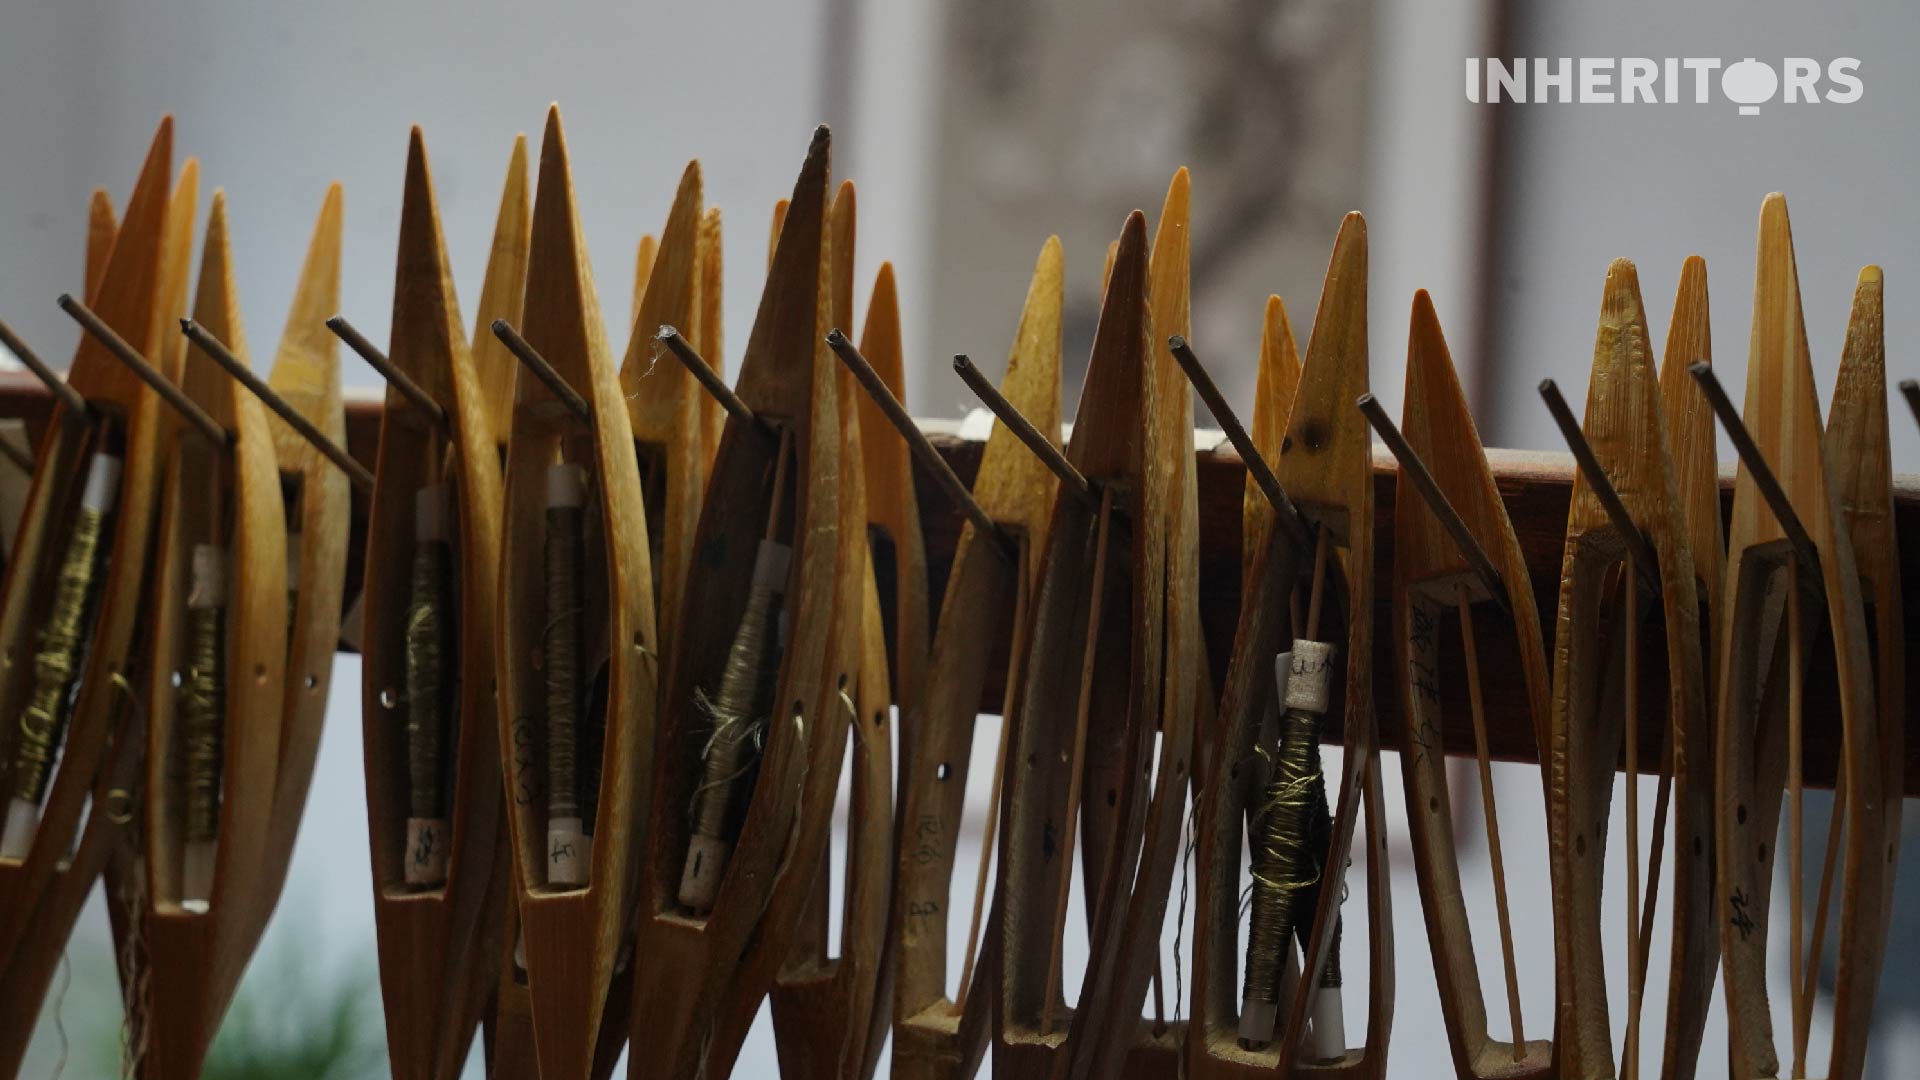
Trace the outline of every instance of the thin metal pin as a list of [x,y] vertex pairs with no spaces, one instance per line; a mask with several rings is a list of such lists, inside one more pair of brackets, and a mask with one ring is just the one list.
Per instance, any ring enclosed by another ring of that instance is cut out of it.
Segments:
[[395,365],[389,358],[342,316],[336,315],[326,320],[326,327],[373,368],[411,404],[425,415],[431,424],[444,435],[450,435],[450,425],[445,410],[421,387]]
[[1900,382],[1899,387],[1915,417],[1917,423],[1920,423],[1920,382],[1913,379],[1908,379]]
[[1430,471],[1374,396],[1369,393],[1360,396],[1355,403],[1398,462],[1401,477],[1411,482],[1434,515],[1446,529],[1496,603],[1504,610],[1510,610],[1506,587],[1484,549],[1442,491]]
[[1068,491],[1090,505],[1098,505],[1098,498],[1091,483],[1075,468],[1052,442],[1042,433],[982,375],[965,354],[957,354],[953,361],[954,370],[981,401],[1056,476]]
[[593,422],[591,409],[587,401],[571,387],[555,368],[505,319],[497,319],[490,325],[494,334],[578,419],[589,424]]
[[5,437],[0,437],[0,456],[30,476],[34,470],[34,463],[30,455]]
[[363,491],[371,491],[374,478],[362,465],[252,372],[248,365],[233,354],[224,343],[190,318],[182,318],[179,322],[182,333],[317,450],[345,473],[353,485]]
[[1733,404],[1708,363],[1697,360],[1686,369],[1699,385],[1728,435],[1737,453],[1788,539],[1802,567],[1808,571],[1811,583],[1821,581],[1817,551],[1811,538]]
[[1005,547],[1012,548],[1012,542],[972,496],[966,486],[921,430],[866,359],[840,329],[833,329],[826,336],[828,345],[866,391],[915,454],[928,468],[946,494],[978,530],[994,537]]
[[1300,512],[1291,502],[1269,465],[1259,451],[1183,335],[1172,335],[1168,340],[1168,347],[1236,450],[1256,484],[1277,512],[1278,520],[1296,542],[1306,544],[1311,538],[1311,532]]
[[4,323],[0,320],[0,342],[19,359],[76,418],[84,418],[88,409],[85,399],[59,375],[55,372]]
[[731,390],[711,367],[673,326],[662,325],[657,332],[657,338],[686,368],[710,395],[714,397],[728,414],[745,423],[758,426],[761,422],[754,412]]
[[234,443],[233,435],[190,399],[179,386],[167,378],[90,309],[69,294],[62,294],[58,300],[59,305],[118,360],[150,387],[182,417],[198,429],[210,441],[221,448],[230,448]]
[[1554,380],[1543,379],[1538,389],[1589,486],[1613,525],[1627,545],[1631,559],[1647,586],[1658,595],[1657,560],[1654,550],[1643,532],[1633,520],[1618,492],[1604,470]]

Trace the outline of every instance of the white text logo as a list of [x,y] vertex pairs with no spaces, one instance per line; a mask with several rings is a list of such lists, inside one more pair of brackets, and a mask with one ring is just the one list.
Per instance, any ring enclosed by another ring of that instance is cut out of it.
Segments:
[[1840,56],[1824,63],[1812,58],[1788,57],[1775,64],[1749,57],[1728,65],[1719,58],[1518,58],[1510,60],[1470,57],[1465,60],[1465,93],[1469,102],[1651,104],[1710,103],[1718,97],[1737,105],[1740,116],[1759,115],[1762,106],[1777,100],[1783,104],[1854,103],[1864,95],[1860,59]]

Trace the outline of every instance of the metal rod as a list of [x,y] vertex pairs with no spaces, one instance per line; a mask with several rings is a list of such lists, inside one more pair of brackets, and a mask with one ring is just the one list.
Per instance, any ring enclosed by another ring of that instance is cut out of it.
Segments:
[[336,315],[326,320],[326,327],[374,369],[411,404],[425,415],[431,424],[444,435],[450,435],[450,425],[445,411],[428,393],[401,370],[379,349],[342,316]]
[[192,319],[184,318],[179,321],[182,333],[311,445],[345,473],[354,486],[368,492],[373,488],[373,476],[342,447],[318,429],[313,423],[255,375],[247,364],[232,353],[225,344]]
[[591,424],[593,420],[591,409],[586,400],[574,390],[551,364],[504,319],[497,319],[490,325],[494,334],[562,403],[582,421]]
[[877,406],[906,442],[911,451],[927,466],[944,492],[978,530],[996,538],[1002,545],[1010,549],[1013,543],[972,496],[969,490],[895,397],[880,376],[842,331],[833,328],[826,337],[827,344],[872,398]]
[[1802,567],[1808,571],[1812,582],[1821,581],[1817,551],[1811,538],[1733,404],[1707,362],[1698,360],[1688,366],[1688,372],[1699,385],[1729,436],[1738,455],[1789,541]]
[[1543,379],[1538,389],[1588,484],[1615,528],[1621,535],[1629,550],[1631,559],[1645,583],[1658,595],[1657,557],[1645,534],[1633,520],[1618,492],[1595,455],[1581,428],[1553,379]]
[[209,441],[222,448],[232,447],[233,435],[187,396],[181,388],[163,374],[92,311],[69,294],[62,294],[58,300],[60,307],[79,323],[86,332],[94,337],[118,360],[150,387],[182,417],[198,429]]
[[1899,387],[1909,406],[1914,415],[1916,422],[1920,424],[1920,382],[1913,379],[1907,379],[1899,383]]
[[1355,403],[1399,463],[1399,475],[1411,482],[1433,514],[1446,529],[1493,599],[1504,610],[1510,610],[1506,587],[1486,552],[1455,508],[1440,489],[1433,475],[1374,396],[1369,393],[1360,396]]
[[1280,522],[1295,542],[1304,544],[1310,540],[1310,531],[1297,508],[1293,505],[1270,467],[1183,336],[1175,334],[1168,339],[1168,347],[1240,456],[1250,475],[1276,511]]
[[14,444],[10,439],[0,436],[0,456],[4,458],[25,473],[31,476],[34,470],[33,458],[24,450]]
[[662,325],[657,332],[657,340],[668,348],[710,395],[716,399],[727,413],[744,423],[757,425],[761,422],[751,409],[730,389],[713,369],[673,326]]
[[76,418],[85,417],[88,408],[84,398],[22,341],[6,323],[0,320],[0,342],[19,359]]
[[953,361],[954,370],[975,394],[1049,470],[1055,474],[1068,491],[1089,504],[1097,504],[1097,496],[1091,483],[1067,459],[1046,435],[1042,433],[982,375],[965,354],[957,354]]

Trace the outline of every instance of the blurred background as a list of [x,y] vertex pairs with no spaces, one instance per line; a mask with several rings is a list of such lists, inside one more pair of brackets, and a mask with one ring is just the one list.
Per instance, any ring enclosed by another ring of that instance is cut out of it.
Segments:
[[[1621,255],[1638,262],[1653,339],[1660,343],[1683,257],[1707,257],[1722,380],[1742,386],[1755,220],[1763,194],[1790,196],[1810,345],[1819,382],[1831,385],[1858,267],[1885,266],[1890,379],[1914,375],[1906,284],[1920,279],[1920,204],[1909,197],[1920,146],[1911,118],[1920,78],[1904,54],[1920,32],[1920,9],[1894,0],[1830,5],[1622,0],[1603,5],[1487,0],[1090,0],[1086,2],[798,0],[683,5],[549,2],[223,4],[207,0],[11,0],[0,22],[0,301],[12,326],[51,358],[68,352],[77,335],[52,298],[80,285],[88,191],[105,184],[120,206],[160,113],[177,115],[176,157],[200,157],[203,191],[226,187],[244,310],[257,332],[280,327],[321,193],[337,178],[347,193],[343,310],[377,341],[385,335],[408,125],[424,127],[461,299],[472,312],[512,137],[537,130],[549,100],[564,108],[580,208],[606,312],[624,321],[638,237],[659,228],[681,168],[696,156],[727,223],[727,340],[735,363],[758,297],[771,204],[787,192],[813,123],[834,124],[835,171],[859,182],[861,291],[885,258],[900,272],[915,415],[957,418],[968,401],[946,361],[968,351],[993,375],[1004,361],[1034,258],[1049,232],[1061,235],[1068,255],[1067,384],[1071,402],[1094,324],[1103,253],[1128,209],[1156,210],[1175,166],[1194,169],[1194,342],[1231,395],[1249,397],[1264,298],[1282,295],[1304,350],[1331,241],[1343,211],[1362,209],[1371,227],[1371,380],[1397,414],[1407,311],[1414,288],[1431,290],[1489,446],[1561,449],[1533,385],[1551,375],[1580,403],[1606,262]],[[331,718],[288,891],[222,1035],[221,1076],[359,1077],[384,1074],[359,754],[359,664],[348,655],[336,667]],[[1737,115],[1732,105],[1472,105],[1463,94],[1463,61],[1478,57],[1860,57],[1863,98]],[[24,1075],[107,1075],[118,1055],[117,991],[103,911],[83,917]],[[1392,1075],[1426,1077],[1443,1036],[1399,809],[1398,762],[1387,764],[1399,953]],[[1505,823],[1530,1033],[1552,1026],[1544,826],[1522,815]],[[1877,1022],[1875,1076],[1920,1073],[1920,994],[1912,929],[1896,918]],[[1499,971],[1477,798],[1455,796],[1482,972]],[[1897,471],[1920,469],[1920,434],[1900,409],[1891,419]],[[1495,783],[1510,807],[1539,796],[1533,768],[1496,766]],[[983,720],[971,776],[983,802],[998,721]],[[762,1018],[741,1075],[772,1073],[770,1030]],[[1724,1022],[1714,1021],[1700,1075],[1723,1075]],[[1610,977],[1616,1032],[1624,1025],[1624,959]],[[1364,972],[1349,962],[1348,1012],[1364,1010]],[[377,376],[348,355],[349,387],[372,394]],[[1825,795],[1813,793],[1807,834],[1824,837]],[[1626,925],[1618,889],[1609,892],[1608,925]],[[1645,1015],[1664,1007],[1657,979]]]

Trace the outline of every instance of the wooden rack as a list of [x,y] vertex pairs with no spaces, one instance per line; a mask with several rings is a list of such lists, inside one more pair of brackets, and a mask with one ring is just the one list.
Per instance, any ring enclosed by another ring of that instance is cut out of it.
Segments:
[[[1215,678],[1224,673],[1240,605],[1242,500],[1246,472],[1237,454],[1223,442],[1198,456],[1201,614]],[[1491,449],[1487,454],[1532,576],[1544,631],[1555,623],[1573,462],[1568,454]],[[1532,727],[1516,669],[1491,666],[1484,671],[1489,745],[1495,759],[1537,764]],[[930,596],[941,597],[962,522],[929,474],[915,461],[916,487],[925,537]],[[1375,446],[1376,617],[1383,626],[1390,615],[1393,517],[1397,469],[1391,455]],[[1903,581],[1920,582],[1920,478],[1905,473],[1894,477],[1895,522]],[[1642,663],[1639,761],[1650,766],[1660,761],[1666,736],[1664,663]],[[22,419],[36,446],[53,405],[45,389],[28,374],[0,373],[0,419]],[[354,457],[371,467],[377,449],[381,404],[364,398],[347,404],[347,447]],[[1837,728],[1811,724],[1804,767],[1807,786],[1832,788],[1840,747]],[[1920,679],[1907,680],[1905,795],[1920,796]],[[930,438],[964,481],[972,484],[983,443],[937,432]],[[1381,709],[1400,707],[1392,677],[1390,636],[1375,634],[1375,695]],[[345,594],[350,605],[359,596],[366,507],[356,496]],[[1920,602],[1905,605],[1907,669],[1920,664]],[[1473,757],[1472,733],[1464,724],[1447,728],[1445,750],[1450,755]],[[1510,655],[1506,625],[1487,627],[1479,647],[1483,655]],[[1831,694],[1832,666],[1816,664],[1807,672],[1808,695]],[[1446,680],[1442,700],[1448,710],[1466,710],[1464,680]],[[1004,695],[996,676],[985,689],[980,711],[997,712]],[[1731,509],[1732,477],[1729,460],[1721,478],[1723,516]],[[1387,749],[1400,750],[1392,725],[1382,725]],[[1442,664],[1458,666],[1464,659],[1443,649]],[[894,600],[883,585],[883,606]]]

